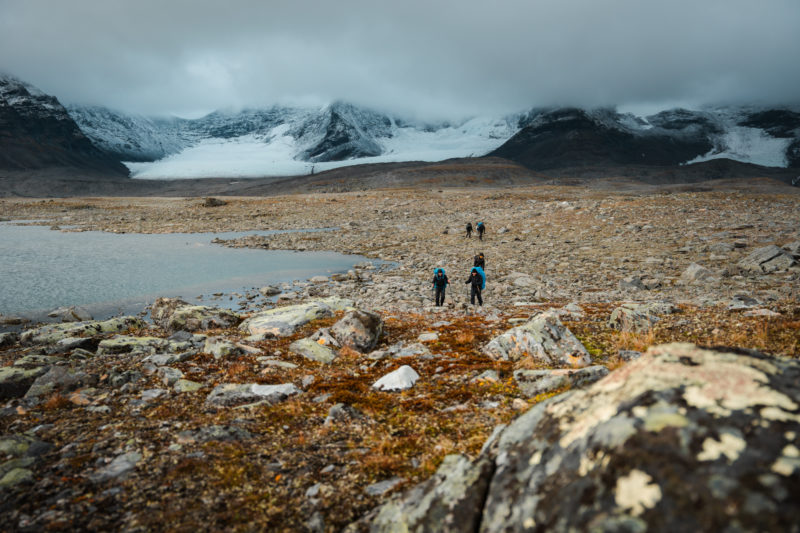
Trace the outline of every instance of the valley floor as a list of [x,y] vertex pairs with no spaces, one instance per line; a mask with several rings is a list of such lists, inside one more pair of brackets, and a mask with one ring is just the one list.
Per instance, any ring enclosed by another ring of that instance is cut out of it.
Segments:
[[[333,324],[340,315],[312,322],[288,338],[249,341],[235,328],[200,332],[248,345],[252,350],[224,359],[202,352],[171,365],[201,388],[180,394],[164,384],[166,374],[124,354],[83,359],[82,352],[60,354],[94,381],[92,386],[35,400],[7,399],[0,412],[0,440],[23,436],[53,445],[25,466],[31,477],[3,489],[2,530],[341,530],[398,490],[428,478],[447,454],[476,455],[494,428],[559,390],[529,398],[513,378],[514,369],[547,367],[528,358],[515,363],[490,359],[481,349],[493,338],[544,309],[554,308],[598,364],[613,369],[625,364],[624,358],[658,343],[679,341],[744,348],[794,358],[800,357],[800,268],[795,264],[769,272],[747,268],[747,259],[754,251],[774,244],[797,252],[800,230],[797,188],[760,188],[758,182],[669,187],[605,187],[539,186],[485,189],[404,189],[265,197],[224,197],[223,206],[197,198],[142,198],[0,199],[1,217],[81,230],[151,233],[340,228],[332,232],[286,233],[219,243],[228,246],[345,252],[393,263],[394,268],[359,267],[350,275],[294,284],[290,303],[331,296],[352,299],[356,307],[380,313],[385,328],[376,350],[422,345],[413,355],[373,358],[345,348],[331,365],[313,362],[289,352],[288,344]],[[210,391],[220,383],[297,384],[304,392],[281,403],[247,408],[210,408],[204,403]],[[612,312],[623,303],[669,302],[674,312],[651,317],[649,329],[622,332],[608,324]],[[382,392],[370,387],[377,379],[402,365],[412,366],[421,377],[414,387],[402,392]],[[470,306],[466,283],[474,254],[485,253],[487,282],[483,307]],[[444,308],[433,307],[430,283],[436,267],[445,268],[451,283]],[[253,314],[271,305],[256,289],[242,299],[241,314]],[[12,342],[0,354],[4,366],[38,350]],[[126,453],[138,459],[121,476],[97,476]],[[342,402],[360,413],[326,422],[333,407]],[[487,223],[484,239],[464,237],[465,224]],[[151,326],[130,332],[136,336],[168,337],[159,327]],[[1,459],[17,460],[8,445]],[[142,376],[122,385],[117,376]]]

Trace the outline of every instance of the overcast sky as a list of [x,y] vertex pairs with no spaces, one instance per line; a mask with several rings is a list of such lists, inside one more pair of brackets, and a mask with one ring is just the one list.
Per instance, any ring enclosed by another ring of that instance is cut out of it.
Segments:
[[189,116],[215,109],[283,103],[318,105],[339,99],[399,114],[446,118],[516,111],[540,105],[657,105],[715,103],[800,103],[800,0],[365,0],[0,0],[0,70],[29,82],[65,102],[98,104],[133,112]]

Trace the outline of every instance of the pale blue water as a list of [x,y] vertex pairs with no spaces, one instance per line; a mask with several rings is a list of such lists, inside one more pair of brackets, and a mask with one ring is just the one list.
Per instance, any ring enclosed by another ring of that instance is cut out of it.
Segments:
[[[211,242],[215,237],[228,238],[251,234],[267,234],[271,232],[144,235],[95,232],[62,232],[39,226],[22,226],[0,222],[0,314],[35,317],[58,307],[75,305],[87,308],[96,319],[124,312],[138,312],[160,296],[178,296],[195,303],[199,295],[209,297],[212,293],[242,291],[282,282],[346,271],[365,257],[323,252],[301,252],[228,248]],[[214,304],[224,306],[226,299]]]

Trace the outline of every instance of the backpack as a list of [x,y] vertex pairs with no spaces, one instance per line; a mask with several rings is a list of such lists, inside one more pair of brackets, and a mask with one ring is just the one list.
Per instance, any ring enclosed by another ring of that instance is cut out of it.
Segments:
[[484,223],[482,222],[478,222],[477,227],[478,230],[480,231],[485,229]]
[[482,281],[481,286],[481,290],[485,290],[486,279],[486,275],[482,268],[480,267],[474,267],[471,269],[477,271],[480,276]]

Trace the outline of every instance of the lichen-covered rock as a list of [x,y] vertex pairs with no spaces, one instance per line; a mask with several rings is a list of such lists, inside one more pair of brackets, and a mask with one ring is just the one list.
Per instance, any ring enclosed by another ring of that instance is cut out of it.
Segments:
[[576,367],[588,366],[591,362],[590,354],[575,336],[563,325],[555,312],[550,311],[537,315],[525,324],[511,329],[489,342],[484,349],[484,353],[494,359],[517,361],[527,356],[544,364],[555,364]]
[[94,321],[70,323],[47,325],[25,331],[20,335],[20,342],[24,345],[41,345],[54,344],[63,338],[72,337],[87,337],[101,334],[122,332],[146,327],[146,323],[137,317],[131,316],[115,317],[105,321]]
[[332,316],[335,311],[344,309],[352,306],[353,301],[337,298],[326,298],[328,299],[314,300],[301,304],[275,308],[253,315],[240,325],[240,330],[250,335],[259,335],[267,337],[285,337],[291,335],[300,327],[314,320]]
[[163,352],[174,353],[178,353],[190,349],[191,345],[189,343],[175,342],[157,337],[145,336],[139,337],[127,335],[115,335],[109,339],[105,339],[98,344],[97,355],[128,354],[139,356],[142,355],[150,355]]
[[333,325],[330,329],[332,335],[341,345],[350,347],[362,353],[367,352],[373,348],[377,343],[382,331],[383,326],[383,322],[379,314],[373,312],[358,310],[354,310],[346,313],[344,317]]
[[40,366],[31,368],[25,368],[17,366],[9,366],[0,368],[0,400],[15,398],[24,396],[36,379],[48,371],[48,367],[44,366]]
[[[490,461],[475,489],[467,489],[472,505],[459,507],[459,520],[482,532],[519,531],[725,531],[733,527],[743,531],[796,531],[800,502],[795,496],[800,485],[800,361],[755,353],[702,349],[690,344],[670,344],[651,348],[643,357],[620,368],[586,389],[571,391],[536,405],[491,439],[472,466]],[[448,504],[440,494],[442,481],[416,486],[415,505],[404,506],[399,513],[393,501],[373,513],[372,517],[391,516],[398,530],[429,531],[445,529],[445,514],[425,514],[429,508]],[[386,522],[371,517],[371,526],[379,532]]]
[[746,271],[761,273],[769,273],[788,269],[797,264],[791,253],[774,245],[769,245],[757,249],[738,263],[739,268]]
[[672,304],[664,302],[652,302],[648,303],[630,303],[624,304],[614,310],[609,318],[608,325],[610,328],[625,332],[635,332],[639,333],[648,331],[652,328],[654,324],[660,320],[660,315],[670,314],[675,312],[676,308]]
[[294,342],[289,346],[289,350],[293,353],[300,355],[305,358],[314,361],[326,364],[333,362],[337,358],[337,353],[327,346],[309,338],[304,338]]
[[238,325],[242,318],[236,313],[228,309],[190,304],[178,298],[158,298],[154,303],[151,309],[151,315],[155,323],[170,333],[178,331],[186,331],[190,332],[215,328],[229,328]]
[[594,365],[579,369],[556,369],[534,370],[522,369],[514,371],[514,378],[521,392],[527,396],[532,397],[564,387],[578,388],[587,386],[605,377],[609,372],[606,367],[599,365]]
[[225,358],[244,353],[244,350],[231,341],[221,337],[207,337],[203,351],[214,356],[215,359]]
[[50,312],[48,316],[52,318],[57,318],[61,322],[84,322],[93,320],[93,318],[88,311],[80,307],[72,306],[68,307],[61,307]]
[[0,334],[0,348],[4,348],[12,345],[19,341],[19,335],[14,332],[5,332]]
[[223,384],[216,386],[206,399],[206,406],[228,407],[257,403],[277,403],[286,399],[290,396],[297,394],[301,392],[294,384],[289,383],[287,384],[271,385],[249,384]]

